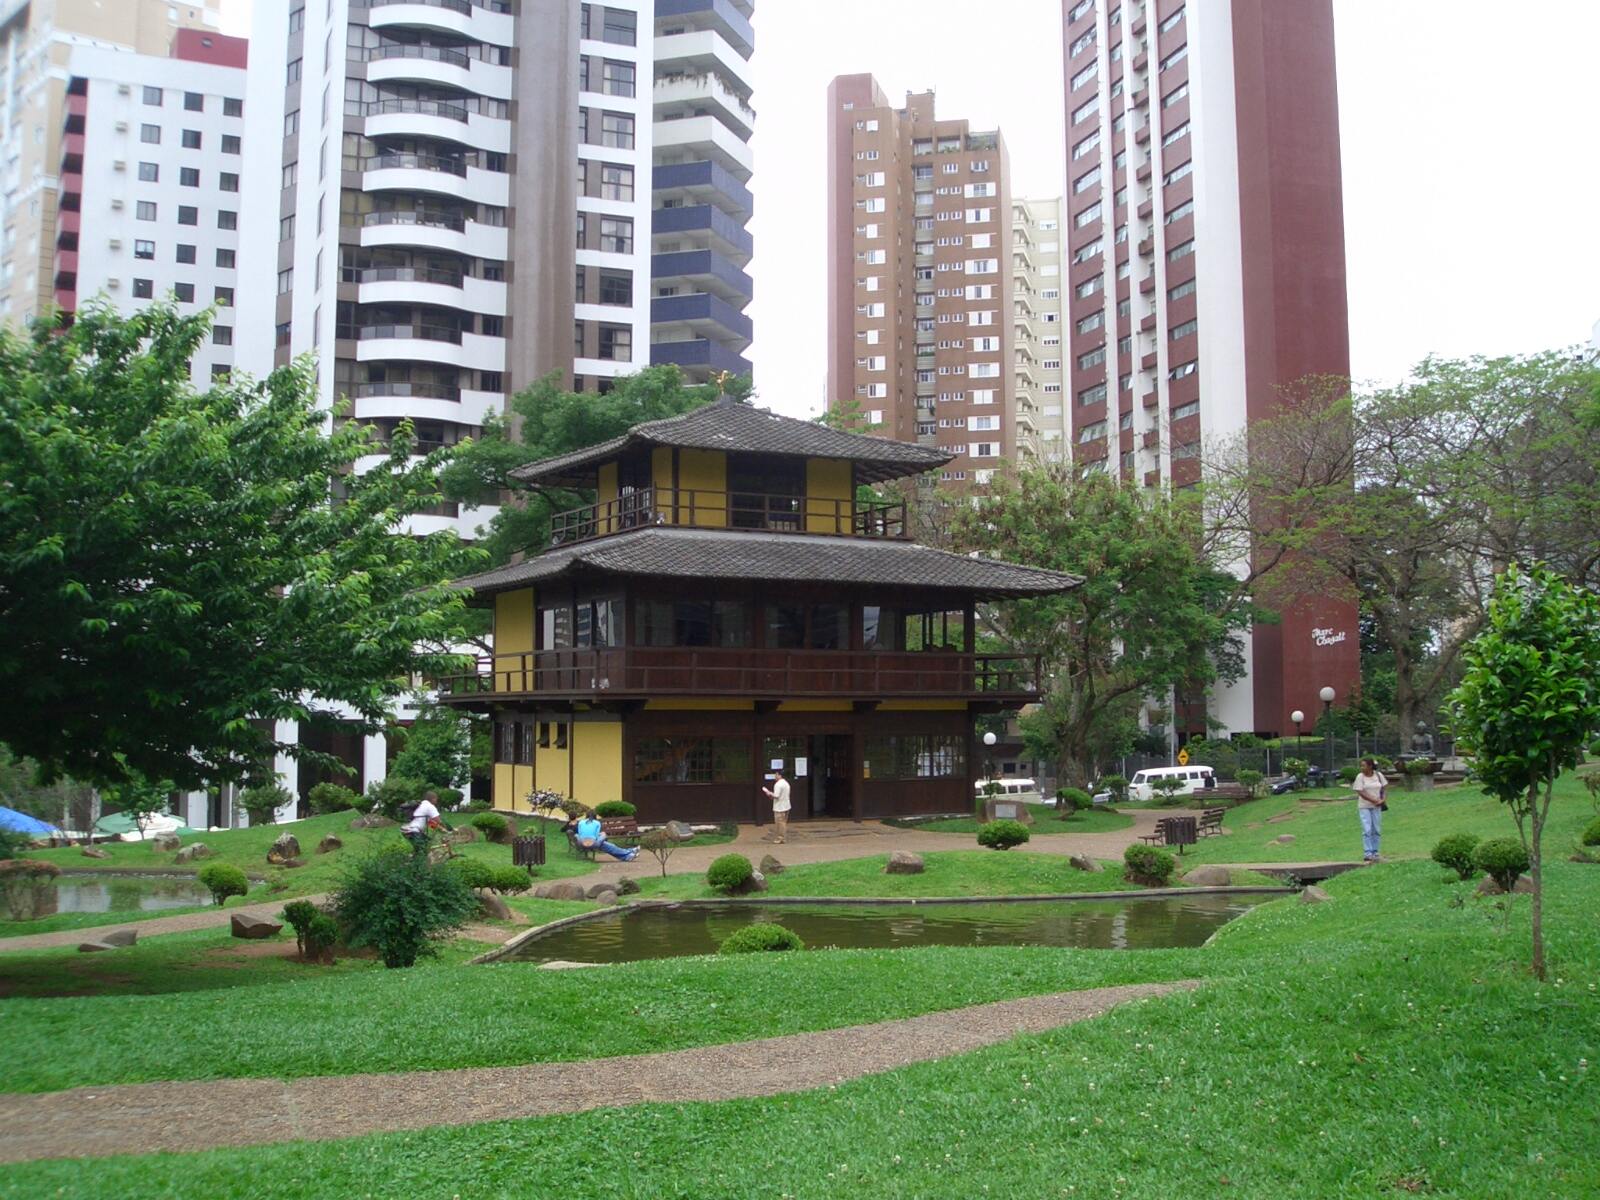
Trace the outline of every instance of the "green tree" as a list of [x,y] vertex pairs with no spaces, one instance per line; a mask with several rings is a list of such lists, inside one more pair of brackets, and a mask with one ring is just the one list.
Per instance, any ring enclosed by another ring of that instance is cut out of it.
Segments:
[[1542,917],[1541,839],[1558,775],[1579,763],[1584,745],[1600,725],[1600,598],[1544,569],[1524,571],[1512,566],[1496,582],[1484,629],[1464,651],[1465,676],[1449,700],[1458,746],[1473,757],[1475,771],[1485,790],[1510,807],[1530,862],[1532,885],[1532,968],[1538,979],[1546,978]]
[[550,544],[550,515],[592,500],[587,494],[556,489],[531,492],[515,484],[511,473],[529,463],[583,448],[623,435],[634,424],[680,415],[714,401],[722,391],[739,400],[747,400],[753,392],[747,376],[699,386],[685,383],[677,366],[650,367],[616,380],[615,386],[604,394],[564,391],[559,385],[559,374],[553,373],[511,398],[506,415],[489,417],[481,437],[461,446],[440,475],[441,486],[449,497],[470,504],[501,504],[480,543],[498,564],[507,561],[514,552],[540,550]]
[[414,720],[404,731],[404,745],[388,768],[392,775],[416,779],[433,789],[459,787],[468,780],[470,772],[470,738],[468,724],[458,713],[438,705],[428,704],[420,707]]
[[173,789],[170,782],[152,783],[136,771],[126,771],[121,781],[111,787],[103,797],[104,802],[113,812],[119,812],[132,820],[142,837],[152,818],[168,811],[170,794]]
[[1037,650],[1046,657],[1045,718],[1036,719],[1030,736],[1038,738],[1038,719],[1053,725],[1055,757],[1062,783],[1084,787],[1094,778],[1097,762],[1123,744],[1132,726],[1120,715],[1146,696],[1160,695],[1173,685],[1236,679],[1243,672],[1238,632],[1252,617],[1249,605],[1238,603],[1237,579],[1197,558],[1190,515],[1159,495],[1120,486],[1102,474],[1079,476],[1067,466],[1024,466],[1014,480],[998,476],[988,495],[958,507],[952,514],[952,534],[960,548],[1083,577],[1080,586],[1060,596],[1018,601],[984,610],[984,619],[1006,643]]
[[345,702],[375,731],[414,673],[441,674],[457,661],[443,650],[460,635],[463,598],[447,583],[482,562],[452,534],[407,535],[405,520],[440,500],[435,475],[443,457],[412,458],[409,426],[398,429],[386,459],[362,474],[351,472],[356,458],[375,452],[368,431],[318,410],[311,362],[280,368],[260,383],[237,377],[200,392],[190,385],[190,358],[209,332],[210,314],[186,317],[158,304],[127,317],[91,306],[66,330],[39,323],[29,336],[0,332],[0,627],[0,726],[14,752],[35,759],[46,773],[111,784],[136,774],[184,788],[235,778],[282,750],[271,734],[274,719],[305,718],[308,697]]

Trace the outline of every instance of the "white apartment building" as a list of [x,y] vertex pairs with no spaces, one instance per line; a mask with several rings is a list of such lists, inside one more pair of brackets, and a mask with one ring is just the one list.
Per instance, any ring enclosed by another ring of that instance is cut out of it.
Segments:
[[[216,63],[81,46],[69,58],[58,189],[54,281],[56,305],[67,312],[101,301],[126,314],[156,300],[171,300],[184,313],[219,306],[209,342],[202,346],[192,362],[193,382],[201,388],[233,366],[244,122],[245,69]],[[243,44],[237,39],[205,34],[209,49],[236,48],[242,60]]]
[[1016,198],[1012,205],[1014,324],[1014,340],[1017,365],[1013,403],[1017,432],[1017,460],[1066,457],[1064,405],[1063,335],[1061,197],[1038,199]]

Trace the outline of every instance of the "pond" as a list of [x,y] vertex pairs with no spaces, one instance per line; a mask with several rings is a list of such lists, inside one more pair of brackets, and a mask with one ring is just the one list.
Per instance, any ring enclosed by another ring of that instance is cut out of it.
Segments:
[[210,892],[193,878],[104,874],[62,874],[54,882],[36,887],[25,917],[43,917],[58,913],[144,911],[190,907],[212,903]]
[[848,904],[782,905],[761,903],[641,908],[571,925],[525,942],[510,957],[520,961],[567,961],[605,963],[715,953],[724,939],[740,927],[758,920],[782,925],[798,934],[808,948],[896,948],[929,945],[982,946],[1035,946],[1122,949],[1200,946],[1216,929],[1270,896],[1246,894],[1208,894],[1191,896],[1106,900],[1054,900],[960,903],[859,905]]

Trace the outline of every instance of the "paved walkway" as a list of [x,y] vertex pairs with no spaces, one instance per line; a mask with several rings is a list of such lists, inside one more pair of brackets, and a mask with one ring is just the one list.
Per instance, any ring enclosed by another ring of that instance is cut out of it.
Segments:
[[511,1067],[306,1078],[180,1082],[81,1088],[52,1093],[0,1095],[0,1162],[210,1149],[303,1140],[333,1140],[377,1133],[532,1117],[649,1102],[680,1103],[775,1095],[811,1089],[949,1056],[1101,1015],[1117,1004],[1199,986],[1197,981],[1097,988],[993,1003],[868,1025],[639,1056]]
[[[246,914],[277,921],[287,898],[270,901],[141,920],[5,938],[0,938],[0,953],[76,945],[96,940],[110,930],[124,928],[137,929],[140,939],[156,935],[227,926],[235,914]],[[321,894],[294,898],[320,903],[327,897]]]

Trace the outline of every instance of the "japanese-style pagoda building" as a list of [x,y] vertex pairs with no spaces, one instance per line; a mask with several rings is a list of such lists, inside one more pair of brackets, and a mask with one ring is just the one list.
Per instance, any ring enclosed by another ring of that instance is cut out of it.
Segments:
[[494,654],[473,674],[443,681],[446,702],[494,714],[494,807],[526,811],[531,790],[553,790],[589,805],[620,798],[635,804],[639,821],[760,821],[771,810],[760,789],[770,769],[781,761],[792,783],[792,819],[876,817],[969,810],[982,763],[973,741],[974,715],[1037,700],[1039,663],[1023,653],[975,653],[975,606],[983,601],[1059,593],[1080,582],[1064,574],[927,548],[908,539],[904,504],[856,500],[857,488],[943,466],[951,456],[932,448],[843,432],[724,399],[684,415],[637,425],[617,439],[522,467],[515,476],[524,486],[590,489],[597,502],[554,517],[552,547],[521,561],[458,581],[493,612]]

